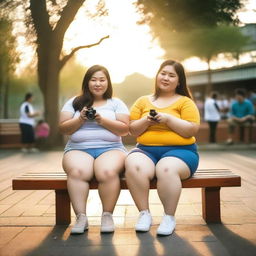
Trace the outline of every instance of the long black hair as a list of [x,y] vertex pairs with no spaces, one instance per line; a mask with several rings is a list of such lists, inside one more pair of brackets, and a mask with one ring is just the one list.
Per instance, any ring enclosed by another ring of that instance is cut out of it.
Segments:
[[92,106],[94,101],[94,97],[92,93],[90,92],[89,87],[89,82],[91,78],[95,72],[102,71],[106,76],[108,83],[107,89],[103,96],[104,99],[108,99],[112,98],[113,91],[110,76],[108,70],[104,67],[100,65],[95,65],[91,67],[90,67],[85,74],[82,84],[82,90],[81,94],[74,99],[73,104],[75,111],[77,110],[81,111],[86,105],[86,107],[90,107]]
[[184,69],[181,63],[178,62],[174,60],[165,60],[161,65],[156,75],[155,83],[155,87],[154,98],[156,99],[158,98],[160,94],[160,90],[158,86],[157,85],[157,77],[158,75],[165,66],[173,66],[178,76],[179,80],[179,84],[176,88],[176,90],[175,92],[180,95],[186,96],[192,99],[192,96],[186,82],[186,77]]

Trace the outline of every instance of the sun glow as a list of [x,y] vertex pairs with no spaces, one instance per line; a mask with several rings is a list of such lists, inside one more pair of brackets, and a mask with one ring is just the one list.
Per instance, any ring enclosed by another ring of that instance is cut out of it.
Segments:
[[[91,44],[98,42],[103,37],[109,35],[110,39],[105,39],[100,45],[80,50],[76,53],[75,58],[77,62],[86,67],[96,64],[100,64],[106,66],[110,72],[112,81],[116,83],[120,83],[129,75],[133,73],[140,73],[150,78],[154,77],[157,70],[164,57],[165,52],[160,46],[158,40],[153,38],[149,24],[139,25],[137,23],[141,18],[141,14],[136,11],[135,0],[105,0],[105,9],[109,12],[107,16],[96,17],[92,18],[90,14],[97,14],[95,6],[98,2],[94,0],[87,0],[84,5],[80,9],[65,35],[63,49],[67,55],[74,47]],[[25,29],[25,24],[17,23],[14,28],[14,32],[17,36],[17,49],[20,53],[21,61],[17,69],[17,74],[21,74],[30,64],[32,59],[35,55],[35,47],[30,44],[26,41],[25,37],[20,35]],[[244,0],[245,8],[237,13],[242,23],[256,22],[256,0]],[[207,64],[195,56],[184,61],[183,63],[187,71],[207,70]],[[235,61],[227,58],[221,53],[216,60],[211,61],[211,69],[236,65]],[[248,54],[240,57],[240,64],[250,62],[252,58]],[[24,13],[18,9],[20,20],[24,18]]]
[[[160,48],[158,41],[153,39],[148,25],[138,25],[137,23],[140,19],[140,14],[136,12],[136,8],[132,1],[128,0],[119,1],[113,0],[105,0],[109,15],[95,19],[85,19],[85,9],[81,8],[75,19],[66,33],[64,46],[64,50],[68,52],[75,46],[92,44],[108,34],[110,38],[103,41],[100,45],[81,50],[75,55],[78,62],[87,67],[96,64],[100,64],[105,66],[109,69],[113,82],[122,82],[127,75],[137,72],[149,77],[153,77],[159,65],[163,60],[164,50]],[[86,6],[91,3],[86,1]]]

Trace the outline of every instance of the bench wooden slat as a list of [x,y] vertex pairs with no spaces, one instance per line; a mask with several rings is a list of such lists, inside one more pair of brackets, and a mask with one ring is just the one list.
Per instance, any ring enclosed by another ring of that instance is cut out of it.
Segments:
[[1,119],[0,122],[0,148],[18,148],[22,147],[21,138],[21,133],[19,125],[19,120],[17,119]]
[[[26,173],[19,177],[13,179],[13,189],[20,190],[34,190],[38,189],[43,190],[58,190],[67,189],[66,178],[66,173],[60,171],[58,172],[32,172]],[[189,188],[216,187],[220,187],[241,186],[241,180],[240,176],[234,174],[228,170],[223,171],[218,169],[214,170],[204,169],[199,169],[192,178],[182,181],[182,188]],[[98,185],[97,181],[94,178],[90,183],[90,189],[97,189]],[[127,189],[126,183],[124,177],[121,180],[121,189]],[[156,186],[156,179],[151,181],[150,188],[155,190]]]
[[[226,169],[199,169],[192,178],[182,181],[182,188],[202,188],[202,215],[207,223],[217,223],[221,222],[220,205],[220,187],[226,187],[241,186],[241,177]],[[37,172],[28,172],[12,180],[12,185],[14,190],[55,190],[56,196],[55,200],[56,214],[56,224],[68,224],[71,222],[70,209],[70,201],[67,189],[67,175],[62,171],[39,171]],[[90,182],[90,189],[98,189],[98,182],[93,178]],[[121,176],[121,189],[128,189],[126,183],[125,178]],[[150,184],[150,189],[156,189],[157,185],[157,180],[153,179]]]

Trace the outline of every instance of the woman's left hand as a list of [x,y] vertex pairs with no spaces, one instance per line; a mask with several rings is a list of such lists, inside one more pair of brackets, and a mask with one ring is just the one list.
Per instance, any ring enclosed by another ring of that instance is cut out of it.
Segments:
[[103,120],[102,116],[97,112],[96,112],[95,116],[95,120],[96,120],[98,124],[101,124]]
[[155,116],[155,120],[159,123],[167,123],[168,119],[168,116],[170,115],[163,113],[159,113]]

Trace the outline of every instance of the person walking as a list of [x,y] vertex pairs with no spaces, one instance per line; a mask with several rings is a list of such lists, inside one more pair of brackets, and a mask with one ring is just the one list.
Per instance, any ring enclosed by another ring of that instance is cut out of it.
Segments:
[[20,113],[19,124],[21,132],[21,140],[23,145],[22,149],[21,149],[23,153],[32,152],[38,152],[38,150],[35,146],[35,133],[34,129],[35,123],[35,117],[39,115],[41,113],[39,112],[34,110],[32,103],[33,99],[33,94],[28,92],[25,96],[24,102],[21,104],[20,109]]

